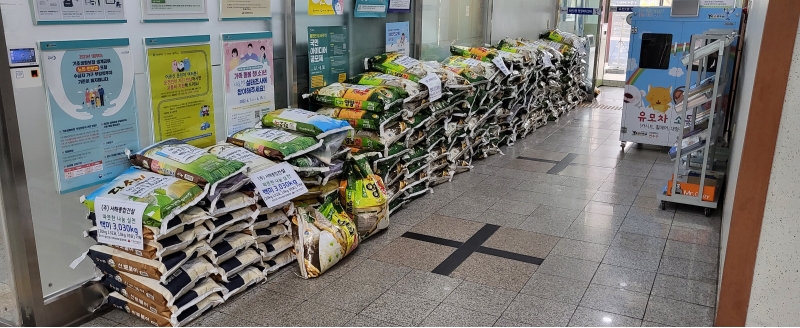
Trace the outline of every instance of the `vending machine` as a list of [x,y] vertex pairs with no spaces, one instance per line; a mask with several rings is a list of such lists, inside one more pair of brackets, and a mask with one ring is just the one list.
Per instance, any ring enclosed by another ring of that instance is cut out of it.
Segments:
[[[620,138],[623,148],[626,142],[663,146],[673,146],[686,119],[680,108],[686,82],[686,66],[681,62],[681,58],[690,51],[692,34],[728,34],[739,30],[742,16],[740,8],[699,8],[696,16],[673,17],[670,7],[636,7],[630,16],[631,34],[627,67]],[[729,81],[731,77],[716,77],[715,61],[711,60],[707,65],[707,72],[701,83],[714,78],[721,78],[725,81]],[[725,84],[725,95],[729,94],[730,84]],[[692,84],[698,83],[693,75]],[[729,45],[735,49],[736,43]],[[695,64],[694,71],[699,68]],[[698,43],[695,48],[703,45]]]

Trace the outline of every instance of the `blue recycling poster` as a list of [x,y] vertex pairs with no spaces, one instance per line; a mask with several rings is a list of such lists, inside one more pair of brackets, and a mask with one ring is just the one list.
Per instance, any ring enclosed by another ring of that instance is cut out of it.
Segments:
[[59,193],[66,193],[109,181],[116,177],[130,166],[124,149],[139,150],[139,134],[134,86],[134,67],[131,56],[128,39],[107,39],[105,40],[53,41],[41,42],[40,47],[43,54],[43,72],[47,93],[57,179]]
[[410,44],[409,21],[404,22],[400,22],[386,23],[386,39],[385,52],[399,52],[405,55],[409,55]]
[[354,16],[357,17],[367,18],[382,17],[386,17],[386,14],[389,0],[355,0],[355,7]]

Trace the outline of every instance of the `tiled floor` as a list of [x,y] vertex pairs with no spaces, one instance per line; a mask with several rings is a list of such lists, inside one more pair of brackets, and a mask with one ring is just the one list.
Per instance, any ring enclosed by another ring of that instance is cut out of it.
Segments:
[[[268,282],[223,305],[192,324],[196,326],[412,326],[712,326],[716,296],[720,218],[705,218],[700,209],[671,205],[663,212],[654,198],[669,171],[666,149],[628,145],[622,153],[618,137],[621,114],[620,110],[578,109],[502,151],[506,154],[475,162],[473,172],[457,175],[452,182],[436,187],[434,192],[392,215],[390,229],[361,244],[355,253],[317,279],[303,280],[287,269],[270,277]],[[137,325],[141,323],[117,310],[89,323],[96,325]],[[619,89],[607,89],[597,102],[613,104],[622,101]]]

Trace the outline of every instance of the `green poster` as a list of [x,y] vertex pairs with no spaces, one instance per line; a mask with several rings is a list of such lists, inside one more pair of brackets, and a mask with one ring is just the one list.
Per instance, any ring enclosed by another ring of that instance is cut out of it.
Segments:
[[309,45],[308,50],[309,66],[310,88],[310,92],[336,82],[342,82],[347,79],[347,72],[349,71],[348,38],[347,26],[332,26],[330,27],[308,27],[308,34]]

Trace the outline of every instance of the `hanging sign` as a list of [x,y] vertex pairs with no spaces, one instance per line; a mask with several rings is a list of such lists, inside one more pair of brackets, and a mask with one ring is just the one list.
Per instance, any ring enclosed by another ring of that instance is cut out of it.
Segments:
[[702,7],[706,7],[727,8],[733,8],[735,4],[735,0],[701,0],[700,5]]
[[308,51],[309,64],[310,92],[336,82],[344,82],[347,78],[347,73],[349,70],[349,55],[347,46],[348,40],[348,35],[347,26],[333,26],[329,27],[308,27],[308,38],[309,42]]
[[102,244],[118,246],[130,248],[137,250],[143,250],[143,231],[142,216],[149,203],[138,202],[102,197],[95,198],[95,208],[97,232],[97,242]]
[[344,15],[344,0],[308,0],[308,13],[310,16],[331,15]]
[[142,22],[147,23],[173,22],[180,21],[208,21],[208,17],[207,4],[206,0],[142,0]]
[[411,0],[389,0],[389,3],[388,12],[410,12],[411,10]]
[[258,172],[250,176],[251,180],[255,185],[267,207],[274,207],[307,193],[308,191],[301,179],[294,170],[290,164],[286,162],[281,163]]
[[220,20],[266,20],[271,18],[271,0],[220,0]]
[[495,57],[492,61],[498,68],[505,76],[511,75],[511,71],[509,69],[505,64],[502,57],[498,56],[499,57]]
[[370,18],[381,17],[386,17],[387,8],[387,4],[388,0],[355,0],[355,8],[354,17]]
[[51,123],[58,192],[65,193],[109,181],[130,167],[124,149],[139,150],[137,109],[134,87],[134,67],[130,52],[128,39],[108,39],[106,40],[48,41],[40,42],[44,60],[43,71],[47,94],[48,108]]
[[430,73],[422,79],[419,82],[427,86],[429,93],[429,101],[434,102],[442,97],[442,87],[441,80],[437,74]]
[[[171,138],[176,138],[197,147],[206,147],[215,143],[215,118],[211,70],[210,37],[206,36],[171,37],[163,38],[146,38],[147,52],[147,63],[154,138],[155,142]],[[199,44],[162,47],[151,47],[157,45],[184,43],[203,43]]]
[[222,34],[223,61],[224,99],[226,118],[226,134],[230,135],[243,129],[255,126],[267,112],[275,109],[274,97],[273,50],[272,32],[259,32],[261,33]]
[[36,24],[41,25],[69,24],[82,23],[123,23],[127,22],[124,11],[123,0],[37,0],[32,2],[33,4],[34,17]]
[[409,55],[410,42],[409,37],[410,37],[409,30],[409,22],[404,22],[386,23],[386,39],[385,52],[399,52],[407,56]]
[[561,13],[563,14],[576,15],[598,15],[602,12],[600,8],[592,8],[570,7],[562,7],[561,9]]

